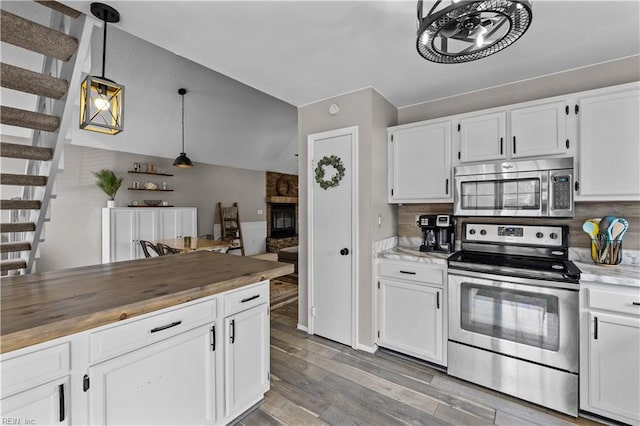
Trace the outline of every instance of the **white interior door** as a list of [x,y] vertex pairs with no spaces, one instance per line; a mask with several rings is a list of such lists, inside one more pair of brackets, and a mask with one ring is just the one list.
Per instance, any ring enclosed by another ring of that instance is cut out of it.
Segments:
[[[308,173],[309,179],[310,203],[308,207],[309,217],[309,256],[310,332],[347,345],[353,345],[354,335],[355,263],[356,255],[354,218],[357,214],[355,202],[356,196],[354,184],[356,176],[354,154],[357,141],[357,128],[353,127],[309,136],[309,155],[310,161]],[[341,169],[344,174],[335,185],[324,188],[317,182],[331,183],[338,174]],[[335,165],[337,158],[340,162],[337,168],[330,164],[332,158]],[[317,170],[324,174],[320,179]]]

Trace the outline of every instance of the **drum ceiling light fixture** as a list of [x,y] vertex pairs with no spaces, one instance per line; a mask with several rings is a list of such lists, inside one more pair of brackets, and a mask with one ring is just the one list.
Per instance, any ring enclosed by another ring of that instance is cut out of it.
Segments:
[[500,51],[517,41],[529,28],[532,18],[532,6],[530,0],[495,0],[473,1],[454,0],[443,8],[440,0],[436,1],[426,17],[424,17],[423,0],[417,2],[417,12],[418,26],[416,46],[420,55],[430,61],[438,63],[462,63],[484,58]]
[[182,151],[178,157],[173,161],[173,166],[180,168],[188,168],[193,167],[193,163],[187,156],[185,152],[184,145],[184,96],[187,92],[187,90],[181,87],[178,91],[182,98]]
[[107,134],[114,135],[123,131],[124,107],[124,86],[117,83],[105,77],[106,51],[107,29],[107,23],[119,22],[121,16],[113,7],[100,3],[92,3],[90,7],[93,15],[103,21],[102,75],[99,77],[88,75],[81,85],[80,114],[80,129],[94,131]]

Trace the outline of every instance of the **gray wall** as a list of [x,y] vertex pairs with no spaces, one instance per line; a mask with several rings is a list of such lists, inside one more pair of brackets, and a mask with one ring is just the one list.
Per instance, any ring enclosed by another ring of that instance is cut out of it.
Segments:
[[[173,159],[181,152],[181,97],[177,92],[182,86],[189,91],[185,96],[185,151],[192,160],[203,163],[265,171],[269,170],[295,174],[297,167],[297,111],[295,107],[235,80],[122,31],[115,24],[108,26],[106,76],[125,86],[125,131],[115,136],[80,130],[76,125],[71,134],[71,144]],[[92,35],[91,70],[92,75],[100,75],[102,63],[102,28],[95,27]],[[75,108],[73,121],[77,123],[78,108]]]
[[[56,177],[57,198],[51,201],[51,222],[45,225],[45,241],[40,246],[40,258],[37,262],[37,271],[42,272],[101,263],[101,208],[106,206],[107,197],[96,185],[92,172],[105,168],[115,170],[117,177],[124,177],[123,184],[116,196],[116,205],[125,207],[133,200],[162,198],[177,206],[198,207],[198,234],[213,234],[213,225],[220,222],[217,207],[217,201],[229,206],[234,202],[239,202],[241,222],[265,221],[266,201],[265,172],[196,163],[193,169],[179,169],[171,166],[172,160],[148,156],[74,146],[66,146],[64,156],[64,171]],[[165,181],[176,191],[156,193],[127,190],[133,180],[160,182]],[[162,178],[154,176],[127,174],[134,162],[154,162],[158,169],[175,176]]]
[[[299,165],[299,182],[306,182],[307,176],[306,164],[308,160],[307,137],[311,134],[358,125],[359,138],[358,165],[359,216],[358,221],[358,282],[356,283],[358,291],[358,344],[370,347],[374,346],[374,287],[372,269],[372,246],[374,238],[381,239],[397,235],[395,208],[382,201],[386,193],[386,128],[396,123],[395,107],[371,88],[367,88],[348,94],[339,96],[301,107],[298,111],[300,160]],[[299,324],[308,327],[308,288],[307,273],[309,260],[307,254],[307,201],[300,202],[299,285]],[[332,117],[327,111],[331,103],[337,103],[340,107],[340,113]],[[300,185],[300,200],[308,200],[308,190],[306,185]],[[377,215],[383,216],[383,227],[377,228]]]
[[435,118],[516,103],[556,96],[636,81],[640,79],[640,56],[636,55],[630,57],[566,71],[464,94],[423,103],[398,109],[398,124],[410,123]]

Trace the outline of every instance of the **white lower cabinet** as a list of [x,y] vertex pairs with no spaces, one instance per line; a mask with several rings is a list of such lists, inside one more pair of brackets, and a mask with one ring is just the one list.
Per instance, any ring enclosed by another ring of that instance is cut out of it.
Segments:
[[212,424],[215,420],[215,385],[216,381],[215,366],[216,352],[212,343],[215,324],[207,324],[138,350],[123,355],[89,368],[90,385],[89,400],[89,416],[91,424],[117,425],[130,424],[142,425],[177,424]]
[[269,324],[268,281],[263,285],[240,291],[226,296],[225,306],[227,311],[224,321],[225,337],[224,341],[225,365],[224,369],[225,379],[225,418],[231,419],[237,416],[260,400],[269,388]]
[[581,283],[581,312],[580,331],[581,335],[580,398],[580,409],[626,423],[636,425],[640,423],[640,289],[596,283]]
[[444,366],[446,366],[446,326],[444,322],[446,306],[444,279],[446,274],[444,265],[430,265],[411,262],[388,261],[380,260],[378,266],[378,345]]

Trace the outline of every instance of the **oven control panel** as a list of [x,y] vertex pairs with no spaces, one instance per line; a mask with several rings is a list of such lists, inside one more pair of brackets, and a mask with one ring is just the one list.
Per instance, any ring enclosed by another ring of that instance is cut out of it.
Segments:
[[466,223],[464,231],[464,240],[472,242],[503,243],[509,243],[523,245],[536,245],[550,247],[563,247],[563,240],[562,242],[563,235],[562,228],[558,226],[518,225],[492,224],[482,224]]

